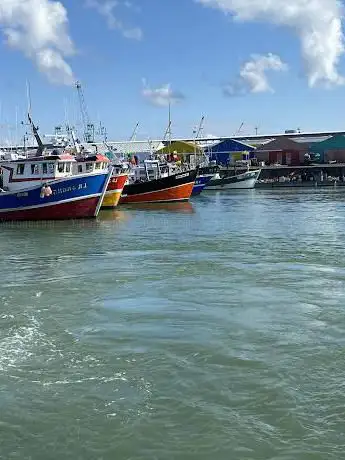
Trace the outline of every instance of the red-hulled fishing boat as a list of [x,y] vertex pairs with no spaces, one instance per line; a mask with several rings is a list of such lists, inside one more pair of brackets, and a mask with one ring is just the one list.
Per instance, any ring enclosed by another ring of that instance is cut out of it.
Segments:
[[159,176],[151,180],[146,167],[146,180],[132,178],[132,182],[130,182],[124,187],[120,201],[120,204],[139,203],[165,202],[188,201],[191,195],[197,175],[197,171],[196,169],[178,172],[174,174],[168,174],[164,176],[159,172]]

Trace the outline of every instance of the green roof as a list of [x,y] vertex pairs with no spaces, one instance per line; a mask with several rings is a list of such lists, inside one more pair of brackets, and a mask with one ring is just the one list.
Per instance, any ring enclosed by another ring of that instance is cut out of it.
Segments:
[[345,136],[341,135],[335,135],[321,142],[317,142],[312,144],[310,147],[310,151],[319,153],[324,152],[328,150],[336,150],[345,149]]

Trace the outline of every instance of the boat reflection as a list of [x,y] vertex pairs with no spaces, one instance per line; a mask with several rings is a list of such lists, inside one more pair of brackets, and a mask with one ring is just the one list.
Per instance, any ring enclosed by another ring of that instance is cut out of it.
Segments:
[[157,211],[177,213],[193,214],[195,211],[192,203],[188,201],[182,202],[170,202],[162,203],[164,202],[158,203],[159,202],[153,203],[140,203],[121,205],[121,208],[126,208],[129,210]]
[[98,216],[97,220],[100,221],[110,221],[125,222],[129,220],[131,216],[128,212],[114,208],[116,209],[106,210],[101,210]]

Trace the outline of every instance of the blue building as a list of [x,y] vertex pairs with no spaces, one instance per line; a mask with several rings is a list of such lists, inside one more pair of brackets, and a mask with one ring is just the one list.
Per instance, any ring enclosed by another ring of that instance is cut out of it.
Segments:
[[205,152],[210,156],[210,160],[216,162],[221,165],[228,165],[233,162],[237,160],[248,159],[255,157],[253,153],[255,151],[255,147],[245,143],[229,138],[216,143],[210,146],[205,148]]

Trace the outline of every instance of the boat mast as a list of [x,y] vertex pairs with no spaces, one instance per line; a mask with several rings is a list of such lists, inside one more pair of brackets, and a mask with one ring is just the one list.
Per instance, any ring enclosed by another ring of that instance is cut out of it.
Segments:
[[17,153],[18,149],[18,108],[16,105],[15,110],[15,150]]
[[75,134],[74,130],[72,129],[70,133],[71,135],[72,140],[75,150],[78,156],[79,155],[81,154],[81,150],[80,145]]
[[38,127],[35,126],[31,118],[31,116],[29,112],[28,115],[28,120],[35,138],[38,145],[38,148],[36,152],[36,157],[38,157],[42,155],[44,149],[44,145],[38,133]]
[[139,122],[137,122],[134,128],[130,137],[129,136],[128,142],[126,145],[126,149],[127,159],[129,155],[132,159],[132,147],[131,143],[136,141],[137,132],[139,127]]
[[26,86],[27,104],[28,104],[27,109],[27,113],[31,116],[32,111],[31,98],[31,93],[30,84],[28,80],[26,82]]
[[195,134],[194,139],[194,156],[195,168],[197,165],[197,140],[200,136],[203,130],[204,122],[205,118],[206,117],[202,116],[201,120],[197,129],[195,128],[194,127],[193,134]]
[[162,142],[166,147],[166,142],[168,139],[168,154],[170,157],[171,151],[171,134],[172,136],[171,129],[171,103],[169,98],[168,118],[168,125],[165,131],[162,141]]
[[168,114],[169,115],[168,120],[168,142],[169,142],[168,146],[169,157],[171,153],[171,134],[172,136],[171,129],[171,101],[169,96]]

